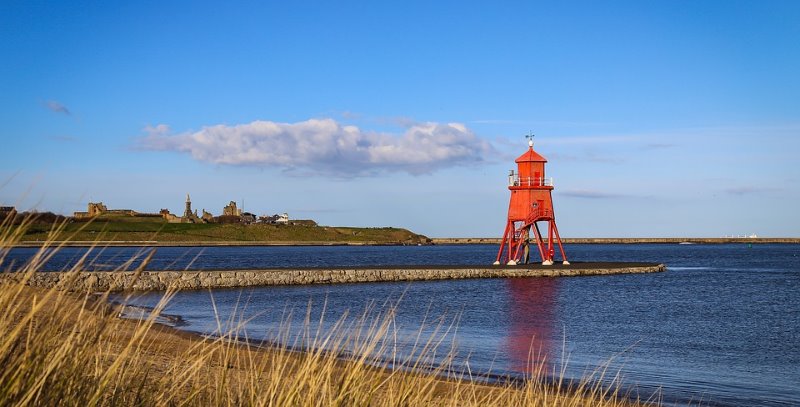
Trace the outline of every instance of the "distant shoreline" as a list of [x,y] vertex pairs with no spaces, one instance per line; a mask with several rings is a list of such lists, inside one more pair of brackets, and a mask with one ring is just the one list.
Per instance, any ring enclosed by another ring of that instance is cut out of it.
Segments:
[[60,246],[69,247],[112,247],[114,246],[125,247],[213,247],[238,246],[242,247],[251,246],[416,246],[416,244],[407,244],[395,242],[355,242],[337,241],[333,242],[325,241],[185,241],[181,242],[169,241],[50,241],[46,242],[42,241],[22,241],[14,243],[13,247],[40,247],[46,243],[50,247],[56,247]]
[[[714,244],[737,243],[753,243],[757,244],[778,243],[784,243],[795,244],[800,243],[800,237],[774,238],[698,238],[675,237],[671,238],[563,238],[561,242],[569,244],[678,244],[682,243],[695,244]],[[432,244],[500,244],[500,238],[431,238]]]
[[[362,242],[332,241],[185,241],[181,242],[148,240],[144,241],[134,240],[124,241],[50,241],[46,244],[51,247],[104,247],[117,246],[124,247],[128,246],[135,247],[223,247],[230,246],[234,247],[259,246],[416,246],[417,244],[394,242],[386,242],[366,241]],[[800,244],[800,238],[565,238],[562,243],[569,244],[714,244],[746,243],[751,244]],[[422,245],[456,245],[499,244],[500,238],[431,238],[429,243]],[[23,241],[14,243],[15,247],[40,247],[46,242],[40,241]]]

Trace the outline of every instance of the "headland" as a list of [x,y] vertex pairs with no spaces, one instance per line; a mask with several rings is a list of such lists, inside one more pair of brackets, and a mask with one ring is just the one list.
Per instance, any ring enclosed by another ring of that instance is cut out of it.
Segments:
[[169,223],[156,219],[115,219],[99,218],[89,222],[71,222],[60,225],[48,223],[38,223],[27,226],[17,246],[41,246],[45,241],[49,245],[82,246],[207,246],[262,245],[414,245],[431,243],[427,237],[402,228],[390,227],[340,227],[299,224],[263,224]]
[[431,243],[426,236],[399,227],[355,227],[323,226],[311,219],[294,219],[289,217],[288,213],[257,216],[252,213],[242,211],[233,201],[224,207],[221,215],[215,216],[203,208],[202,216],[192,210],[191,201],[187,195],[184,215],[179,217],[164,208],[158,213],[144,213],[129,209],[110,209],[101,202],[89,202],[86,211],[76,212],[71,217],[47,212],[19,212],[13,207],[0,207],[0,223],[13,228],[21,228],[17,246],[59,245],[70,246],[160,246],[263,245],[411,245]]

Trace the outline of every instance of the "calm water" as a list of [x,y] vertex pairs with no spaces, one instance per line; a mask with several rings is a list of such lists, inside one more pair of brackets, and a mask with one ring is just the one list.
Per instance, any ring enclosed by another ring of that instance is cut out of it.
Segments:
[[[567,278],[498,279],[397,283],[346,284],[342,285],[213,290],[213,298],[223,320],[235,310],[251,319],[246,328],[249,337],[273,339],[283,320],[298,326],[310,302],[313,321],[324,315],[323,326],[329,326],[347,310],[358,313],[372,304],[378,313],[387,300],[398,302],[397,325],[400,338],[422,330],[429,334],[440,315],[447,324],[457,318],[457,330],[446,335],[447,344],[454,340],[473,371],[522,376],[529,368],[529,348],[540,349],[549,362],[558,365],[563,351],[569,357],[567,376],[579,378],[589,369],[612,360],[612,370],[621,369],[626,382],[645,396],[660,388],[666,401],[680,403],[700,400],[711,405],[800,405],[800,245],[566,245],[567,252],[574,261],[650,261],[667,263],[669,272],[653,274]],[[400,264],[485,264],[493,261],[497,246],[366,247],[260,247],[158,248],[149,269],[198,269]],[[186,324],[179,329],[212,334],[216,328],[209,291],[180,292],[165,312],[182,316]],[[90,255],[92,269],[109,270],[141,250],[129,248],[112,248]],[[75,261],[85,249],[67,249],[57,254],[46,267],[56,271]],[[14,249],[6,260],[20,264],[35,251],[31,249]],[[150,307],[159,297],[155,293],[128,299],[132,303]]]

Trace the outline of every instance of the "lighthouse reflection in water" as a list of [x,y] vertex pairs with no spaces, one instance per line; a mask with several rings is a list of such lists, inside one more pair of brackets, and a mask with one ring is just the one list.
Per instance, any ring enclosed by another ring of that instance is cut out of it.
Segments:
[[509,309],[509,328],[506,338],[506,345],[510,363],[510,370],[530,376],[536,376],[551,373],[552,368],[547,366],[559,352],[553,345],[558,342],[555,337],[559,332],[553,332],[556,319],[555,311],[559,279],[550,278],[516,278],[505,280],[511,303]]

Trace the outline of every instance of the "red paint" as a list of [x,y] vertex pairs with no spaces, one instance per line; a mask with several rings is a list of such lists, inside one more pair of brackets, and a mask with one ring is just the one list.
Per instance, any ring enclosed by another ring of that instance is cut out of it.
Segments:
[[[505,264],[512,260],[519,264],[525,245],[529,244],[531,235],[535,239],[542,261],[553,261],[555,252],[554,243],[557,243],[563,262],[567,260],[556,225],[552,199],[552,182],[546,178],[545,167],[547,160],[534,151],[531,143],[528,150],[515,160],[518,166],[516,174],[509,175],[509,188],[511,194],[506,227],[497,257],[497,261]],[[539,221],[547,224],[547,242],[545,247],[544,236],[538,226]]]
[[540,378],[552,373],[551,368],[556,361],[558,340],[557,321],[556,305],[559,291],[559,279],[540,277],[541,278],[509,279],[505,280],[505,284],[509,293],[509,298],[513,305],[508,311],[509,327],[506,338],[505,346],[510,359],[510,368],[517,372],[523,373],[532,378]]

